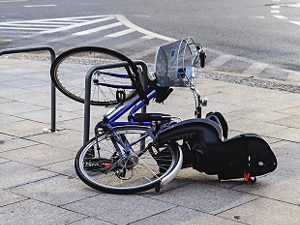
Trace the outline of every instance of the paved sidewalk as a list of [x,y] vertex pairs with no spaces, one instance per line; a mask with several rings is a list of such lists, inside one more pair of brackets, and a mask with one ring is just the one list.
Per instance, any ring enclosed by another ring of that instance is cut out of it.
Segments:
[[[182,224],[269,224],[300,224],[300,94],[239,85],[215,80],[201,79],[198,87],[203,96],[208,98],[208,105],[204,110],[203,114],[209,111],[219,111],[224,114],[229,126],[229,136],[249,132],[261,134],[270,144],[278,159],[278,167],[273,173],[259,177],[254,186],[240,181],[219,182],[216,176],[209,176],[190,169],[181,170],[178,177],[156,194],[154,190],[133,195],[115,195],[102,193],[89,188],[76,176],[73,165],[75,154],[82,144],[83,134],[83,105],[75,102],[57,93],[57,132],[53,133],[49,132],[50,124],[50,94],[49,61],[16,59],[0,57],[0,192],[0,224],[75,224]],[[187,118],[193,118],[193,100],[191,92],[186,88],[176,89],[163,105],[152,103],[148,110],[170,113]],[[102,107],[92,107],[92,126],[107,109]]]

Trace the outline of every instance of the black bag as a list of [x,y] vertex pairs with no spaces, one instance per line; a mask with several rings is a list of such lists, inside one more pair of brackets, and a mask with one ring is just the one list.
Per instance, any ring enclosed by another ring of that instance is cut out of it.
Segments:
[[216,122],[209,117],[205,119],[195,118],[197,119],[186,120],[158,133],[157,138],[157,142],[163,142],[167,140],[183,140],[183,143],[181,147],[183,152],[183,168],[191,166],[198,171],[211,175],[218,175],[218,178],[224,180],[229,179],[244,178],[247,182],[251,176],[252,177],[262,175],[274,171],[277,166],[277,161],[275,155],[266,141],[256,134],[244,134],[236,136],[232,138],[226,139],[227,133],[227,129],[224,133],[223,128],[228,129],[227,124],[224,118],[223,124]]
[[259,176],[274,171],[277,166],[277,161],[275,155],[266,141],[256,134],[242,134],[229,139],[214,146],[208,146],[194,145],[192,150],[196,151],[197,158],[201,158],[202,165],[195,165],[194,168],[202,172],[212,175],[217,174],[220,180],[243,178],[248,181],[249,177]]

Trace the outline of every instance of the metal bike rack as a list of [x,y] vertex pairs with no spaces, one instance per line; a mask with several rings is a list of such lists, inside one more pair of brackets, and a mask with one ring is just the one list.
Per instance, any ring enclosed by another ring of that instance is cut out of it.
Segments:
[[[83,144],[84,144],[89,140],[90,122],[90,106],[91,98],[90,100],[91,94],[91,84],[92,76],[96,70],[107,69],[122,67],[129,66],[129,63],[125,61],[122,62],[114,63],[101,65],[97,65],[90,68],[89,69],[86,74],[85,81],[85,90],[84,111],[84,123]],[[142,78],[142,82],[143,86],[146,86],[147,78],[146,80],[147,74],[147,67],[145,63],[143,61],[139,60],[133,60],[134,64],[142,67],[142,73],[143,71]],[[146,112],[146,105],[143,109],[142,107],[142,112]]]
[[[6,54],[21,53],[25,52],[42,51],[49,51],[51,58],[51,65],[55,58],[55,52],[52,47],[48,46],[33,46],[31,47],[11,48],[0,50],[0,56]],[[54,84],[51,81],[51,132],[55,132],[56,130],[56,92]]]

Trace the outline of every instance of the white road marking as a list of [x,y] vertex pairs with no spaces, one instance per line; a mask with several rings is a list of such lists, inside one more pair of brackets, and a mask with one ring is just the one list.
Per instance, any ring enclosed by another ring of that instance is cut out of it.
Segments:
[[280,19],[286,19],[288,18],[281,15],[273,15],[275,18]]
[[114,23],[98,27],[91,29],[85,30],[80,32],[74,33],[72,34],[78,36],[85,35],[93,33],[104,30],[115,27],[120,26],[123,24],[119,22],[115,22],[117,23]]
[[[69,21],[22,21],[17,23],[15,22],[8,22],[7,25],[25,26],[38,25],[39,25],[43,26],[44,24],[48,25],[46,24],[51,24],[59,26],[63,25],[67,25],[74,24],[77,22],[72,20],[72,23],[71,21],[67,22]],[[0,24],[4,25],[6,23],[0,23]]]
[[211,68],[215,68],[220,67],[226,63],[235,56],[229,55],[221,55],[219,56],[207,64],[208,67]]
[[149,40],[154,38],[154,37],[146,35],[142,37],[141,38],[141,39],[145,39]]
[[25,5],[22,7],[27,8],[34,8],[49,7],[55,7],[58,5]]
[[260,19],[266,19],[266,17],[264,16],[255,16],[255,18]]
[[1,0],[0,3],[9,3],[20,2],[24,2],[29,0]]
[[60,27],[61,25],[56,23],[50,24],[25,24],[27,23],[21,24],[13,24],[13,26],[10,25],[12,24],[8,24],[8,26],[5,25],[7,24],[3,24],[0,23],[1,26],[2,24],[2,29],[3,28],[11,29],[20,27],[20,28],[25,27],[23,28],[30,27],[51,27],[49,28],[53,27],[51,28],[56,27]]
[[270,7],[273,9],[279,9],[281,7],[277,5],[274,5]]
[[287,79],[289,81],[300,82],[300,72],[294,71],[289,71],[289,73]]
[[271,10],[271,13],[275,14],[276,13],[280,13],[280,10]]
[[288,21],[291,23],[298,25],[300,25],[300,21]]
[[125,16],[118,14],[113,15],[123,24],[129,28],[130,28],[146,35],[155,37],[156,38],[170,42],[176,41],[176,39],[171,38],[161,35],[158,34],[147,30],[143,28],[139,27],[131,22],[125,17],[123,17]]
[[107,35],[105,36],[110,37],[112,37],[113,38],[122,36],[128,34],[135,32],[135,30],[131,29],[128,29],[121,31]]
[[35,31],[44,31],[49,29],[50,28],[46,28],[30,27],[10,27],[0,26],[0,29],[11,30],[23,30],[32,31],[30,30]]
[[83,23],[78,23],[67,26],[60,27],[55,29],[48,30],[44,32],[41,32],[45,34],[49,33],[53,33],[61,31],[63,31],[75,28],[82,26],[84,26],[96,23],[105,21],[114,19],[114,17],[112,16],[108,16],[106,17],[97,19],[89,21],[81,22]]
[[260,63],[253,63],[242,73],[244,74],[257,76],[258,75],[268,66],[268,64]]

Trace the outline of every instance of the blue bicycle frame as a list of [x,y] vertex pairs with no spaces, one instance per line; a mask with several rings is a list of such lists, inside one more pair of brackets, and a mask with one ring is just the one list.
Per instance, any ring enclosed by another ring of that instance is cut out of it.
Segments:
[[[103,120],[99,123],[101,123],[108,129],[110,133],[114,134],[114,139],[115,137],[116,141],[113,141],[114,145],[115,148],[119,155],[122,156],[122,151],[118,145],[117,143],[119,143],[122,147],[125,154],[128,154],[131,150],[131,146],[139,142],[143,139],[149,135],[150,134],[146,134],[142,136],[137,140],[136,139],[133,143],[129,143],[129,145],[126,145],[122,139],[115,133],[114,128],[114,127],[121,126],[137,125],[150,127],[152,124],[152,122],[137,122],[132,119],[132,116],[139,110],[146,105],[144,100],[140,99],[139,95],[137,95],[124,106],[109,117],[110,114],[117,109],[119,105],[116,106],[111,113],[107,114],[109,115],[105,115],[104,116]],[[148,100],[150,100],[156,97],[157,93],[157,92],[149,87],[145,88],[145,92],[147,95]],[[127,112],[129,112],[128,117],[128,121],[116,121]],[[95,135],[97,135],[98,129],[97,130],[98,123],[95,128]],[[138,154],[142,154],[142,151],[141,153]]]
[[[112,126],[117,126],[136,125],[140,125],[149,126],[153,123],[149,122],[144,122],[141,124],[140,122],[136,122],[131,118],[135,113],[146,105],[144,100],[140,100],[139,96],[136,96],[131,100],[122,108],[115,113],[110,117],[104,116],[105,122],[105,124],[109,124]],[[157,93],[156,91],[148,87],[144,90],[147,95],[148,100],[154,99],[156,97]],[[116,121],[127,112],[129,112],[128,117],[128,121]]]

